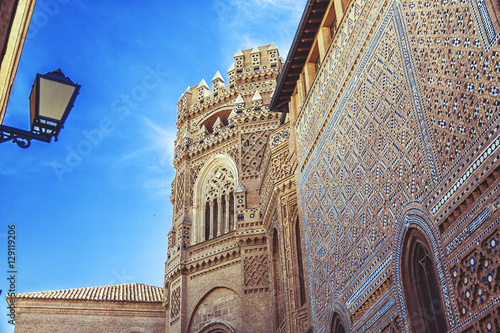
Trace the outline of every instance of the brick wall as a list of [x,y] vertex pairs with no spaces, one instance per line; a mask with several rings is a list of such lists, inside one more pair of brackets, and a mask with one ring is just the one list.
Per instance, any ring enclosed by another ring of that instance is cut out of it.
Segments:
[[191,332],[197,332],[204,327],[209,324],[216,321],[226,323],[228,324],[239,332],[241,324],[241,319],[240,300],[237,294],[226,288],[218,288],[211,292],[199,305],[192,319]]
[[18,300],[16,306],[16,324],[15,333],[44,333],[48,332],[55,333],[91,333],[134,333],[138,332],[159,333],[165,333],[165,311],[160,303],[101,302],[89,301],[51,300]]

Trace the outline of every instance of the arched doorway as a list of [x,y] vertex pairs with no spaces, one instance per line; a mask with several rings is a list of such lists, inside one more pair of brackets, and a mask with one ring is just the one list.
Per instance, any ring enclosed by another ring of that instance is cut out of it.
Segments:
[[235,330],[229,325],[224,323],[218,322],[214,322],[216,323],[211,323],[202,328],[199,332],[202,333],[235,333]]
[[419,229],[415,228],[410,228],[406,233],[404,240],[402,251],[402,269],[404,295],[410,322],[411,330],[415,332],[446,332],[447,328],[444,307],[441,298],[440,286],[436,269],[434,257],[426,237],[424,233]]
[[344,333],[346,332],[340,316],[338,313],[334,313],[333,317],[332,317],[330,333]]

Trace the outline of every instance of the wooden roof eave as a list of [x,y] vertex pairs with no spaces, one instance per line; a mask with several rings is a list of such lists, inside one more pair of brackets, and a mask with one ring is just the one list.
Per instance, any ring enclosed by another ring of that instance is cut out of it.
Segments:
[[292,95],[298,79],[305,65],[305,62],[313,45],[317,33],[329,3],[327,0],[309,0],[303,14],[286,60],[284,68],[278,80],[277,88],[270,104],[270,111],[289,112],[288,103]]

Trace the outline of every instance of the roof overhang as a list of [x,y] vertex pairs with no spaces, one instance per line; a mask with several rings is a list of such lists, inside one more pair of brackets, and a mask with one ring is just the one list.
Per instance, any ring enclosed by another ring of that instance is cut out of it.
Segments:
[[288,103],[295,89],[295,87],[315,40],[315,38],[322,22],[326,11],[330,2],[329,0],[308,0],[307,4],[299,24],[299,27],[296,33],[286,60],[284,68],[279,78],[277,87],[271,101],[270,108],[273,111],[288,112]]

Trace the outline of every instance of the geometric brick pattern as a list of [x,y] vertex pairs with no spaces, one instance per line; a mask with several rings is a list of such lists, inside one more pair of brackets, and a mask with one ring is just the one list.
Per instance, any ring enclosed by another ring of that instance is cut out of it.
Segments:
[[459,264],[450,269],[450,273],[454,287],[459,316],[465,319],[485,307],[491,300],[500,296],[500,273],[498,268],[500,265],[500,247],[499,243],[500,239],[500,233],[498,229],[482,242],[480,247],[475,249],[462,257]]
[[178,287],[172,291],[170,305],[170,316],[171,320],[176,318],[179,317],[181,308],[181,288],[180,286]]
[[269,284],[268,263],[268,258],[267,254],[250,257],[245,257],[244,262],[244,283],[245,287],[260,286]]
[[249,133],[241,133],[241,143],[242,169],[244,174],[250,174],[259,170],[264,152],[267,146],[269,131],[263,130],[265,131],[257,131]]
[[175,214],[181,212],[184,206],[184,171],[181,171],[176,175],[175,180],[175,192],[174,192],[176,196],[175,199],[175,203],[174,210]]
[[443,1],[441,6],[430,6],[430,2],[420,3],[416,1],[407,1],[403,3],[403,13],[409,18],[407,26],[408,40],[413,49],[415,65],[423,95],[441,171],[446,172],[463,154],[484,128],[488,126],[499,112],[500,101],[498,97],[500,90],[498,75],[500,71],[500,59],[497,46],[493,52],[486,53],[468,0],[459,1]]
[[[480,165],[495,152],[496,146],[488,146],[499,135],[495,132],[500,120],[500,54],[499,38],[486,45],[481,33],[485,28],[479,25],[473,11],[477,6],[475,0],[462,0],[379,2],[355,0],[350,5],[339,31],[323,61],[307,94],[296,124],[298,158],[301,175],[301,191],[312,299],[314,327],[327,327],[330,319],[326,304],[333,306],[331,293],[339,293],[346,301],[366,283],[357,285],[360,279],[366,278],[367,270],[380,265],[380,257],[392,244],[396,226],[402,221],[402,215],[410,204],[423,206],[431,198],[433,216],[444,206],[432,202],[448,202],[453,205],[461,184],[469,183],[473,168],[484,172],[485,165]],[[481,312],[482,304],[489,304],[499,296],[491,290],[486,300],[486,285],[482,287],[483,299],[472,303],[457,299],[466,292],[457,281],[453,295],[459,304],[467,304],[465,311]],[[478,203],[468,200],[474,193],[461,198],[467,205],[455,206],[454,219]],[[455,325],[449,297],[444,295],[451,327]],[[465,272],[469,252],[455,268]],[[494,181],[494,177],[479,184],[481,193]],[[397,327],[408,322],[404,313],[399,315]],[[447,187],[457,175],[463,178],[458,185]],[[476,249],[473,255],[486,257],[484,249]],[[464,176],[459,172],[465,162],[467,172]],[[492,269],[497,269],[500,263],[492,261]],[[489,215],[476,220],[483,223]],[[397,309],[387,307],[387,314]],[[477,151],[486,156],[479,159]],[[466,316],[457,323],[463,325]],[[488,279],[482,275],[476,279]],[[446,276],[452,272],[447,268]]]
[[328,298],[328,290],[342,290],[353,281],[359,271],[392,235],[396,218],[409,201],[421,199],[429,194],[430,178],[425,162],[426,158],[419,141],[417,128],[413,125],[416,121],[412,108],[412,99],[406,86],[405,76],[397,73],[403,65],[401,50],[397,47],[398,34],[395,19],[387,24],[368,64],[353,87],[351,93],[335,127],[325,135],[324,144],[318,154],[314,154],[311,159],[312,168],[305,170],[302,188],[307,235],[310,245],[310,270],[314,275],[312,286],[316,304],[325,304]]

